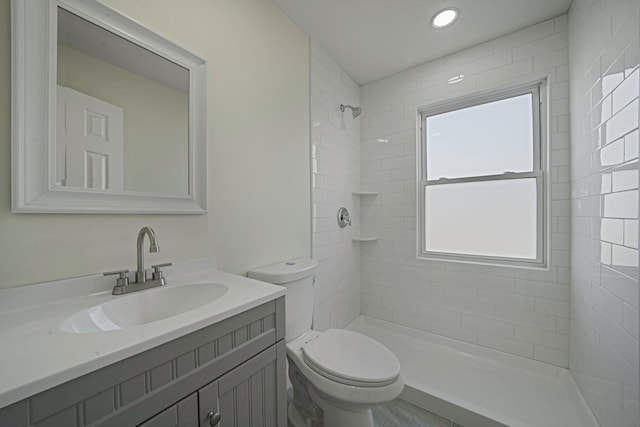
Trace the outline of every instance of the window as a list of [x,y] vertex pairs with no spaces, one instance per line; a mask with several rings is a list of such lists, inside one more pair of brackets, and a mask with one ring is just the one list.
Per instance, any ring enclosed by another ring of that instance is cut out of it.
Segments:
[[543,265],[545,256],[545,171],[543,135],[544,103],[540,101],[543,83],[437,105],[421,112],[421,138],[419,150],[419,213],[418,217],[419,243],[419,257],[510,265]]

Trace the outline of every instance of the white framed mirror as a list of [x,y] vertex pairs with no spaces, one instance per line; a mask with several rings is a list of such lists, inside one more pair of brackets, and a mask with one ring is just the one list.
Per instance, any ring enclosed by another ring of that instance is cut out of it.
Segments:
[[12,0],[12,210],[17,213],[81,213],[200,214],[207,212],[206,64],[204,60],[95,0]]

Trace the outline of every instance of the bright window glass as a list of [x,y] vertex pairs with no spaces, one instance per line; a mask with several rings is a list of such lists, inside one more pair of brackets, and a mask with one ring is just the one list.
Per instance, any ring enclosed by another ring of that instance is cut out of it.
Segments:
[[545,104],[540,101],[541,83],[528,87],[447,103],[422,112],[422,131],[419,172],[420,181],[419,204],[419,256],[461,261],[518,265],[544,264],[545,230],[545,172],[541,155],[545,151],[541,138]]
[[461,183],[455,184],[426,186],[425,191],[425,209],[428,213],[425,218],[425,239],[427,248],[433,252],[495,257],[508,257],[535,260],[537,255],[536,228],[537,216],[536,179],[522,179]]
[[501,174],[508,171],[521,172],[533,170],[533,151],[532,94],[524,94],[519,96],[446,112],[427,117],[426,124],[427,132],[426,137],[427,180]]

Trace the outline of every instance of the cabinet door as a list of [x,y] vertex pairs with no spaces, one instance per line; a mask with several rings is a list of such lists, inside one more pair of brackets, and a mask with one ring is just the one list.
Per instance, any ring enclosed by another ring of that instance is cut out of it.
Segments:
[[266,350],[198,391],[200,427],[211,427],[211,413],[219,415],[219,423],[212,425],[222,427],[286,427],[286,391],[284,367],[284,341]]
[[197,420],[198,407],[197,394],[194,393],[163,411],[154,416],[145,422],[139,425],[139,427],[198,427],[198,418]]

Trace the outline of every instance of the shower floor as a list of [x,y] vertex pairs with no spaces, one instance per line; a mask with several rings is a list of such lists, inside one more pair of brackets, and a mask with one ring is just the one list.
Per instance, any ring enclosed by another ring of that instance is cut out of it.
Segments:
[[372,337],[388,347],[399,359],[406,386],[400,398],[461,425],[479,427],[599,427],[568,370],[543,363],[405,327],[365,316],[361,316],[346,328]]

